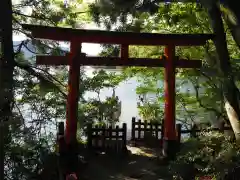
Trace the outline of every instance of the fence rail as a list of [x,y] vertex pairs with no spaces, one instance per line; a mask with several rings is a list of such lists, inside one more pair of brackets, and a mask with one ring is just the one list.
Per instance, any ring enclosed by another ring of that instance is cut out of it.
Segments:
[[[131,140],[133,141],[135,145],[139,142],[143,142],[145,143],[152,142],[154,147],[161,145],[163,137],[163,128],[164,130],[163,124],[155,122],[150,122],[138,120],[137,122],[135,117],[133,117],[132,120],[132,127]],[[226,126],[223,122],[219,128],[211,128],[199,129],[197,125],[195,124],[192,125],[191,129],[186,130],[182,129],[182,125],[180,124],[176,124],[176,133],[177,141],[180,142],[183,134],[189,134],[191,138],[195,138],[199,136],[199,133],[204,132],[208,132],[215,131],[222,132],[230,130],[233,128]],[[152,140],[155,139],[155,141]]]
[[137,122],[135,117],[133,117],[132,120],[132,126],[131,139],[134,143],[135,145],[138,143],[143,143],[147,144],[151,146],[158,144],[160,145],[159,141],[163,138],[163,128],[161,123],[155,122],[151,122],[139,120]]
[[88,145],[87,143],[88,148],[94,150],[98,150],[107,152],[111,151],[119,153],[126,150],[126,142],[127,126],[124,122],[121,128],[118,125],[114,127],[110,126],[109,127],[103,126],[92,126],[92,124],[89,124],[87,129],[88,139]]
[[199,133],[204,132],[208,132],[215,131],[224,133],[224,131],[228,131],[233,129],[229,126],[225,126],[225,122],[224,124],[223,122],[219,128],[213,127],[209,128],[201,129],[198,128],[197,125],[194,124],[191,128],[192,129],[182,130],[181,129],[181,134],[190,134],[190,137],[195,138],[193,137],[197,137]]
[[[181,134],[190,134],[194,132],[198,132],[196,133],[203,132],[218,131],[222,131],[221,130],[220,128],[210,128],[208,129],[195,129],[181,130]],[[224,129],[224,131],[227,130],[232,130],[232,128],[230,127],[224,127],[223,131]]]
[[[94,126],[91,124],[88,125],[87,130],[87,146],[89,150],[98,150],[108,152],[116,152],[114,153],[126,152],[127,138],[127,124],[123,122],[122,127],[116,126]],[[135,146],[140,145],[145,145],[153,147],[157,147],[162,146],[163,134],[163,126],[161,123],[144,121],[138,120],[137,122],[135,117],[132,117],[132,123],[131,140]],[[176,124],[176,133],[177,141],[180,142],[183,134],[189,134],[193,138],[197,138],[200,134],[202,132],[218,131],[219,132],[232,131],[232,128],[227,126],[223,122],[219,128],[208,128],[200,129],[196,124],[192,125],[191,129],[182,129],[182,124]],[[58,138],[64,135],[64,122],[60,122],[58,128]]]

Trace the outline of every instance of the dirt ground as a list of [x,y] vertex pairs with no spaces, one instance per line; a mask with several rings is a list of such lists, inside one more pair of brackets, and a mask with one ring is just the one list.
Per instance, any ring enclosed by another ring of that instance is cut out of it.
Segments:
[[142,147],[140,148],[129,146],[128,145],[128,149],[130,153],[126,156],[112,156],[101,154],[95,156],[91,158],[86,166],[83,171],[83,177],[80,179],[87,180],[169,180],[173,178],[168,177],[168,171],[165,166],[161,166],[157,157],[160,151],[159,149],[150,149]]

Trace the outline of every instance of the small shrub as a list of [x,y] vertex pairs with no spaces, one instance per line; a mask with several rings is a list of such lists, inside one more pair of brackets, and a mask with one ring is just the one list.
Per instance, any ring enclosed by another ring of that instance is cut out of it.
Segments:
[[232,173],[233,168],[238,166],[240,163],[240,146],[231,142],[229,137],[222,135],[224,134],[213,132],[209,132],[207,133],[202,133],[199,139],[190,139],[184,143],[182,149],[178,154],[177,159],[173,162],[171,162],[169,168],[171,173],[178,179],[183,179],[185,180],[190,179],[194,179],[198,177],[208,176],[215,177],[212,179],[226,179],[226,174]]

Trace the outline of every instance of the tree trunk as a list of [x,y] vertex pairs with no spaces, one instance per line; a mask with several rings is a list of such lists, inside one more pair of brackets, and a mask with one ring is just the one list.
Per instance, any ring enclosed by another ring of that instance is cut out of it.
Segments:
[[6,121],[10,120],[12,110],[13,96],[13,76],[14,62],[14,58],[12,38],[12,5],[11,0],[3,0],[1,3],[1,17],[5,19],[4,20],[1,24],[1,48],[2,54],[0,61],[0,180],[4,180],[4,164],[5,154],[4,147],[6,143],[6,137],[8,137],[8,127]]
[[240,13],[238,3],[238,1],[234,0],[225,0],[223,4],[224,8],[228,9],[227,10],[227,12],[224,11],[223,14],[224,19],[228,26],[230,30],[234,40],[240,49]]
[[222,78],[224,99],[225,107],[229,120],[234,132],[236,140],[240,142],[240,120],[239,122],[240,113],[239,100],[240,94],[238,89],[236,86],[233,75],[232,74],[232,69],[231,67],[229,53],[227,48],[226,35],[224,29],[223,23],[219,6],[215,1],[213,2],[209,1],[207,2],[211,2],[210,6],[207,6],[208,12],[210,17],[212,21],[212,28],[215,35],[214,43],[215,45],[218,56],[218,66],[220,74]]

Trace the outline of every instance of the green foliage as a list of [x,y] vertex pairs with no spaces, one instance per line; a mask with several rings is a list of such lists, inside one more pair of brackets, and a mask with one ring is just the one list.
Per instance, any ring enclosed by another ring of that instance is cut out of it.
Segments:
[[39,175],[37,175],[43,168],[43,164],[46,159],[52,150],[50,147],[54,140],[52,136],[46,136],[42,135],[39,137],[39,132],[35,131],[35,127],[22,127],[23,121],[22,117],[20,117],[16,114],[14,114],[14,118],[10,125],[8,142],[5,146],[6,150],[6,160],[7,158],[6,165],[6,179],[34,179]]
[[[98,19],[98,23],[104,26],[104,20],[115,16],[108,25],[109,28],[119,31],[149,32],[168,33],[211,33],[210,22],[206,10],[196,3],[158,3],[150,1],[144,1],[138,5],[136,1],[131,1],[131,3],[125,3],[120,0],[121,4],[114,1],[99,1],[92,5],[90,9],[93,16]],[[210,121],[214,124],[213,119],[226,118],[226,114],[223,110],[223,101],[222,90],[220,86],[221,83],[216,66],[216,53],[213,43],[209,42],[205,47],[177,47],[176,54],[182,58],[193,59],[201,59],[203,62],[203,68],[199,70],[193,69],[177,69],[177,80],[176,87],[177,91],[176,104],[177,119],[188,123],[194,121]],[[136,77],[139,83],[135,92],[141,96],[146,96],[146,94],[150,94],[156,97],[154,101],[154,107],[162,108],[164,103],[163,86],[159,83],[164,77],[162,68],[146,68],[132,67],[124,69],[123,74],[127,77]],[[130,57],[137,57],[160,58],[163,53],[163,47],[141,46],[130,46]],[[229,50],[233,58],[238,58],[239,53],[238,48],[232,39],[231,35],[227,30],[227,38]],[[153,107],[148,103],[138,107],[142,116],[147,117],[142,112],[151,112]],[[113,48],[106,46],[104,49],[104,56],[112,56]],[[233,62],[233,70],[238,78],[237,68],[239,68],[237,64]],[[121,21],[122,15],[127,15],[127,18]],[[146,98],[145,102],[154,100],[150,99]],[[132,10],[125,11],[128,7]]]
[[160,121],[161,123],[164,118],[164,114],[163,109],[165,109],[161,107],[160,108],[159,103],[155,102],[149,103],[150,102],[146,102],[141,105],[141,103],[138,104],[139,115],[140,113],[142,117],[145,120],[155,121],[159,122]]
[[214,177],[217,179],[225,179],[227,173],[231,174],[234,167],[238,166],[240,161],[240,156],[239,145],[232,142],[229,136],[224,135],[220,133],[212,132],[207,133],[202,133],[199,139],[191,139],[187,141],[182,145],[182,149],[178,155],[177,160],[171,163],[170,167],[170,171],[175,177],[180,178],[188,178],[192,173],[194,178],[197,177],[209,176]]
[[[82,83],[80,87],[84,86],[83,90],[82,99],[80,102],[79,119],[80,121],[84,120],[85,121],[79,124],[85,124],[90,122],[94,122],[103,121],[106,123],[118,122],[119,119],[114,119],[113,114],[119,110],[118,104],[120,103],[119,99],[115,95],[115,87],[122,81],[124,77],[120,75],[116,75],[115,73],[107,72],[103,70],[97,70],[93,72],[93,76],[91,77],[86,77],[81,79]],[[110,97],[106,97],[106,99],[101,101],[100,96],[100,91],[104,88],[109,88],[113,90],[113,95]],[[96,97],[93,97],[89,99],[85,99],[83,95],[87,92],[91,92],[96,94]]]
[[[21,52],[21,48],[24,47],[33,53],[59,55],[66,53],[59,48],[59,43],[46,40],[32,40],[33,48],[28,40],[16,47],[19,51],[15,55],[16,64],[14,82],[14,89],[16,96],[14,107],[14,123],[11,123],[6,146],[6,157],[7,179],[34,179],[44,166],[44,162],[49,156],[54,146],[57,120],[65,119],[67,86],[68,76],[66,67],[34,67],[34,58],[26,59]],[[121,31],[175,33],[210,33],[208,16],[204,9],[195,4],[166,4],[162,3],[158,4],[153,1],[145,1],[140,5],[137,0],[99,1],[89,7],[81,0],[64,5],[62,0],[44,0],[37,2],[22,0],[13,5],[13,25],[15,33],[22,33],[30,37],[29,33],[21,29],[21,23],[71,27],[79,27],[91,21],[91,15],[95,22],[106,27],[106,29],[113,29]],[[163,85],[158,81],[164,77],[163,70],[159,68],[145,68],[134,67],[125,68],[121,74],[111,73],[104,71],[95,71],[92,77],[86,77],[84,69],[80,70],[79,115],[78,127],[80,136],[87,123],[94,121],[101,124],[106,123],[115,123],[119,120],[113,118],[113,114],[119,110],[119,101],[115,95],[102,100],[97,97],[86,100],[85,96],[86,92],[95,92],[98,96],[102,88],[109,88],[113,89],[121,82],[129,78],[136,76],[139,84],[136,91],[140,98],[138,107],[141,115],[146,119],[161,121],[163,117]],[[222,96],[218,85],[221,79],[202,71],[178,69],[177,95],[176,100],[177,118],[187,123],[200,119],[205,119],[203,114],[207,112],[213,112],[217,115],[224,115],[220,107]],[[204,135],[201,141],[192,140],[186,144],[175,164],[171,165],[171,171],[176,174],[182,174],[176,169],[197,163],[199,174],[213,174],[220,176],[217,172],[221,172],[223,168],[219,166],[220,162],[228,167],[232,165],[230,160],[238,157],[238,151],[232,152],[237,146],[231,144],[225,137]],[[211,71],[216,72],[216,56],[213,44],[209,43],[205,48],[177,48],[177,53],[180,57],[199,59],[203,59],[204,67]],[[163,53],[163,47],[130,46],[130,57],[138,57],[159,58]],[[232,58],[240,58],[240,53],[227,30],[228,46]],[[105,45],[101,56],[119,56],[119,46]],[[180,87],[185,86],[190,83],[194,88],[194,92],[180,91]],[[234,69],[233,73],[238,73],[239,67],[233,62]],[[206,157],[205,154],[215,152],[212,156]],[[204,88],[205,92],[201,94],[201,88]],[[229,160],[222,163],[222,159]],[[225,145],[227,150],[222,150]],[[239,78],[235,78],[238,84]],[[231,157],[227,157],[230,151]]]
[[[24,48],[32,54],[59,55],[63,55],[67,52],[60,49],[59,42],[55,42],[48,40],[41,40],[31,39],[23,42],[15,46],[16,50],[15,55],[16,67],[14,73],[14,82],[15,102],[13,110],[15,112],[13,120],[19,120],[15,122],[9,122],[10,130],[6,136],[8,139],[5,147],[6,157],[6,179],[36,179],[44,168],[48,169],[51,164],[57,164],[57,161],[51,162],[52,152],[55,146],[56,140],[57,121],[66,119],[66,101],[67,95],[68,73],[66,67],[57,67],[35,66],[35,57],[23,56],[22,49]],[[63,1],[55,0],[45,0],[37,2],[22,0],[13,5],[13,21],[14,33],[18,34],[22,33],[32,38],[30,34],[21,28],[21,24],[26,23],[53,26],[80,27],[90,22],[90,17],[88,13],[88,5],[81,1],[71,2],[65,7]],[[118,101],[115,97],[108,97],[104,102],[97,99],[87,100],[85,97],[86,92],[99,92],[103,88],[115,88],[121,80],[121,77],[113,74],[107,74],[105,71],[95,72],[93,77],[87,77],[85,70],[81,69],[80,74],[79,103],[79,130],[78,135],[83,136],[82,132],[87,122],[94,120],[89,115],[96,113],[100,108],[104,109],[104,119],[112,122],[111,113],[115,111],[115,106]],[[52,167],[52,173],[58,172]]]
[[95,123],[114,124],[118,122],[119,120],[114,114],[119,111],[120,111],[119,103],[120,103],[117,97],[111,96],[113,97],[108,97],[104,100],[96,99],[90,99],[81,107],[83,108],[82,113],[80,118],[83,119],[84,119],[85,123]]

